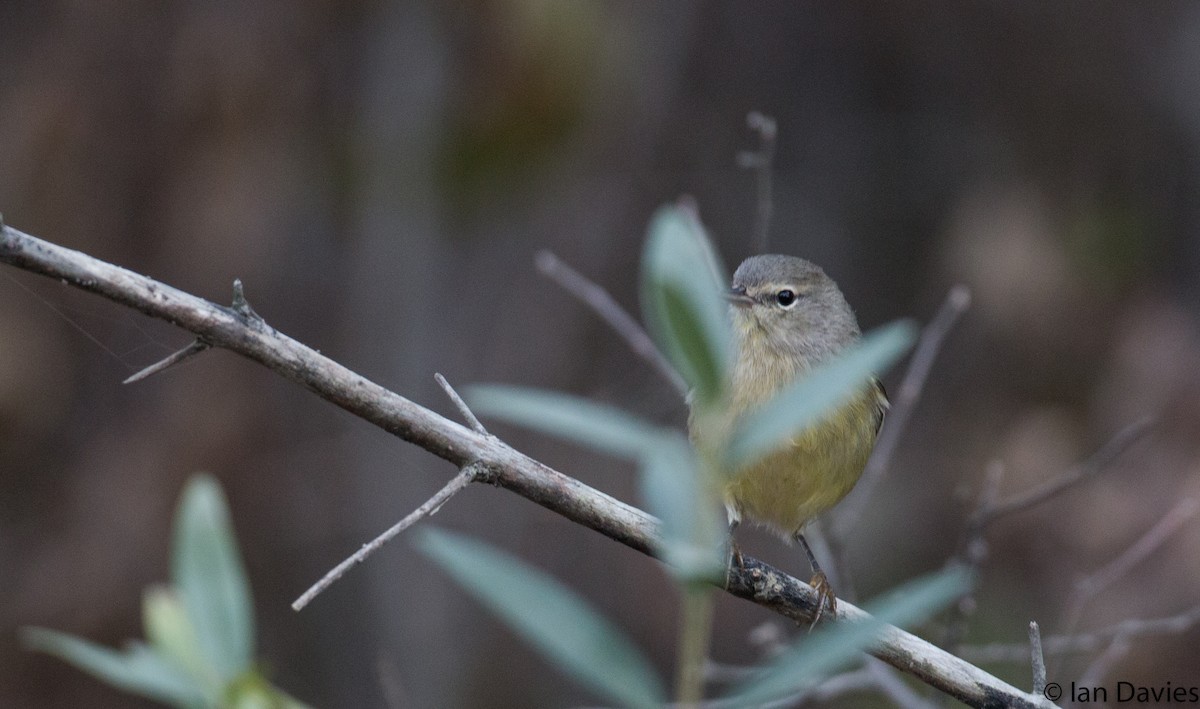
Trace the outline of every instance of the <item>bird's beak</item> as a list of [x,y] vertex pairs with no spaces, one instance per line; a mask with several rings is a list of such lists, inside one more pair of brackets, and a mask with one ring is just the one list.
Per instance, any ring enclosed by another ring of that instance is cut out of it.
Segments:
[[733,305],[743,308],[747,308],[754,304],[754,299],[746,293],[746,288],[743,286],[736,286],[724,293],[725,299]]

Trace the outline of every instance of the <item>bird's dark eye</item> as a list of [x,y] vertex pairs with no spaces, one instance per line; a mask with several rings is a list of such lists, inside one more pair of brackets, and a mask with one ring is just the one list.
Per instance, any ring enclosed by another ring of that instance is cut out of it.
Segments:
[[788,289],[784,289],[776,292],[776,300],[779,305],[785,307],[789,307],[795,303],[797,297],[794,291]]

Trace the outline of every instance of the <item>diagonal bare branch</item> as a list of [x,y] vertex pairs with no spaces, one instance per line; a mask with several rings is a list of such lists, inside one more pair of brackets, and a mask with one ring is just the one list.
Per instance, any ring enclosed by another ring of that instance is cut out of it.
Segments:
[[[449,420],[369,380],[274,329],[248,312],[215,304],[130,271],[31,236],[3,225],[0,232],[0,260],[22,269],[62,280],[188,330],[208,342],[260,363],[353,414],[460,467],[478,462],[481,480],[505,488],[647,555],[658,544],[658,521],[647,513],[594,489],[519,452],[495,437],[484,435]],[[972,706],[1051,707],[1044,698],[1027,693],[901,629],[886,626],[870,651],[879,659]],[[725,591],[793,619],[809,624],[817,611],[817,594],[810,586],[752,557],[743,555],[743,564],[728,575]],[[839,603],[839,617],[851,621],[865,618],[867,613],[848,603]]]

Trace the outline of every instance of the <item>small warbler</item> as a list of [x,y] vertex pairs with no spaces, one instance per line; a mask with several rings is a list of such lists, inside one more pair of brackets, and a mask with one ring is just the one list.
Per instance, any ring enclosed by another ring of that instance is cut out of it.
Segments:
[[[741,417],[756,409],[797,379],[856,343],[862,336],[853,312],[833,280],[810,261],[783,255],[761,255],[748,258],[736,269],[728,296],[733,327],[735,358],[730,377],[728,399],[715,424],[701,425],[694,405],[688,428],[697,447],[720,445]],[[873,377],[847,402],[809,427],[797,431],[787,444],[739,470],[733,471],[723,488],[731,535],[743,518],[777,532],[786,541],[799,540],[815,573],[810,583],[818,593],[818,621],[826,603],[836,616],[836,597],[802,533],[807,523],[845,497],[858,481],[874,445],[888,404],[882,385]],[[742,560],[734,545],[734,564]]]

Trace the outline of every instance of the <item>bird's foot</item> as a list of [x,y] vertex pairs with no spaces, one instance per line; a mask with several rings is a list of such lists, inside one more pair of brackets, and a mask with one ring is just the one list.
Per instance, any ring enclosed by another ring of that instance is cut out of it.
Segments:
[[824,616],[826,604],[828,605],[830,617],[836,617],[837,611],[837,600],[833,590],[826,576],[823,571],[817,570],[809,583],[817,593],[817,610],[810,628],[810,632]]

